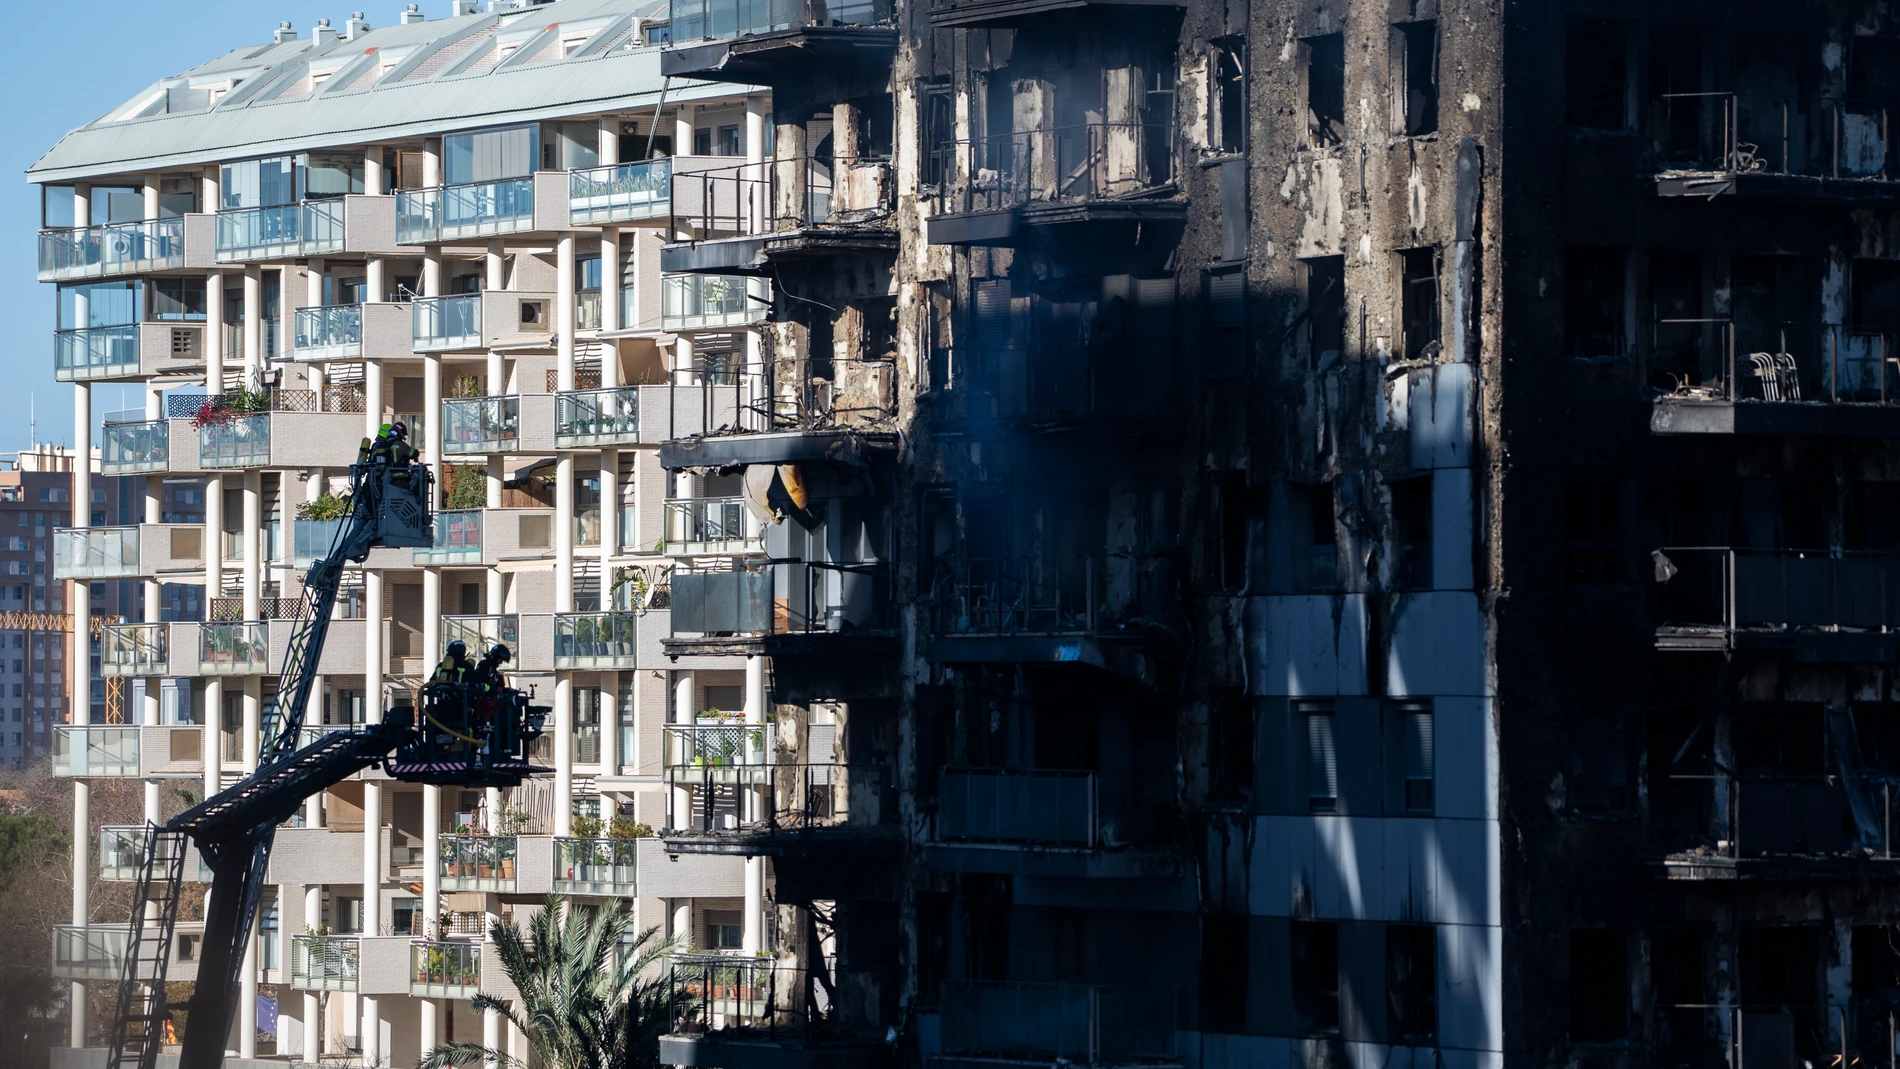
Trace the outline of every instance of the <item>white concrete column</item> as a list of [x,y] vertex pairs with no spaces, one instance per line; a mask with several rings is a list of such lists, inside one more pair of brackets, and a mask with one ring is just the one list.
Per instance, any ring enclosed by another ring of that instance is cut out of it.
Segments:
[[243,770],[247,775],[256,772],[261,738],[261,678],[257,676],[247,676],[240,680],[242,721],[240,756]]
[[221,209],[221,175],[219,166],[214,164],[205,166],[200,173],[200,193],[198,210],[203,213],[214,213]]
[[556,585],[554,593],[556,612],[571,612],[574,608],[574,531],[575,501],[574,485],[575,463],[571,453],[563,453],[557,458],[556,475],[556,529],[554,533]]
[[421,285],[423,297],[438,297],[443,295],[443,266],[440,247],[431,245],[425,248],[423,256]]
[[[554,735],[555,787],[554,836],[568,836],[572,833],[573,762],[573,725],[574,719],[573,682],[570,671],[556,673],[552,731]],[[571,610],[571,587],[568,598]]]
[[364,569],[366,635],[365,656],[365,723],[380,723],[383,715],[384,660],[386,655],[382,625],[384,594],[384,576],[380,570]]
[[206,302],[207,314],[203,340],[203,348],[207,368],[206,391],[216,395],[224,390],[224,365],[227,355],[224,350],[225,293],[222,272],[210,271],[206,278]]
[[694,148],[693,140],[696,106],[689,103],[682,103],[676,106],[674,113],[674,156],[690,155]]
[[[359,999],[361,1006],[361,1020],[359,1026],[359,1036],[362,1064],[367,1069],[381,1069],[383,1061],[380,1049],[380,1018],[378,1000],[375,996],[363,995]],[[368,905],[366,896],[365,907],[367,916]]]
[[91,186],[87,183],[77,183],[74,187],[74,226],[81,228],[92,226],[91,215]]
[[693,949],[692,930],[692,900],[688,898],[680,898],[672,900],[673,911],[671,936],[679,940],[682,948]]
[[485,290],[501,290],[506,288],[506,262],[504,245],[499,241],[491,241],[487,246],[484,258],[484,280],[483,285]]
[[[745,955],[753,955],[764,949],[765,918],[764,913],[764,858],[756,854],[744,858],[744,911],[742,921],[742,944]],[[745,671],[744,718],[748,725],[765,725],[767,703],[765,661],[763,656],[754,655],[746,658]],[[765,806],[772,804],[769,795],[754,791],[754,805]],[[763,814],[753,813],[755,819]]]
[[[694,673],[689,670],[673,671],[672,718],[674,724],[689,727],[694,724],[697,711],[697,699]],[[693,792],[684,786],[672,788],[670,821],[676,830],[691,827],[692,817],[691,807],[694,800]],[[663,744],[662,760],[665,760]]]
[[143,202],[142,219],[152,221],[159,219],[161,208],[161,176],[155,172],[143,176],[142,185],[142,198]]
[[613,448],[602,448],[599,468],[600,498],[599,510],[601,596],[603,612],[611,607],[608,603],[613,582],[613,560],[622,541],[619,530],[619,512],[620,490],[619,484],[620,450]]
[[261,594],[263,556],[261,526],[262,471],[249,468],[241,474],[242,524],[241,543],[243,547],[242,572],[242,618],[248,622],[262,619]]
[[[600,298],[600,329],[603,333],[618,330],[634,324],[622,324],[620,315],[622,298],[620,242],[620,229],[612,227],[602,229],[600,248],[601,279]],[[608,341],[603,343],[601,386],[607,388],[619,386],[620,380],[617,342]]]
[[389,303],[389,291],[387,271],[387,261],[382,257],[369,257],[366,261],[366,279],[364,303]]
[[264,306],[261,266],[252,263],[243,269],[243,317],[242,336],[244,376],[242,386],[248,390],[259,386],[263,362],[263,334]]
[[204,793],[207,798],[222,789],[222,700],[223,680],[214,677],[206,680],[204,691],[204,739],[202,752],[204,759]]
[[557,242],[557,290],[555,316],[557,335],[557,389],[561,391],[575,390],[575,351],[576,247],[574,234],[562,233]]
[[368,145],[364,151],[364,190],[367,195],[385,195],[385,185],[382,145]]
[[373,437],[379,432],[383,419],[383,363],[377,359],[365,359],[364,364],[365,412],[365,436]]
[[425,408],[423,415],[423,440],[421,444],[421,453],[433,476],[432,507],[440,509],[445,498],[443,451],[443,376],[442,361],[439,354],[431,353],[423,357]]
[[254,915],[245,946],[241,971],[238,1013],[238,1038],[237,1057],[245,1059],[255,1059],[256,1053],[259,947],[259,926]]
[[[619,672],[603,672],[600,677],[599,729],[600,733],[599,754],[600,775],[610,777],[620,775],[619,736]],[[612,818],[610,813],[605,822],[604,834],[611,828]],[[603,578],[603,602],[606,595],[604,589],[608,581]],[[604,577],[611,573],[603,572]]]
[[[483,1035],[482,1044],[485,1049],[492,1051],[501,1050],[503,1017],[499,1010],[489,1009],[483,1013]],[[497,1069],[498,1061],[493,1058],[486,1058],[483,1063],[484,1069]]]
[[[72,892],[72,924],[84,926],[90,923],[89,907],[91,839],[90,830],[90,782],[76,777],[73,781],[74,801],[74,836],[72,860],[73,883]],[[76,1048],[85,1046],[87,1034],[87,990],[84,983],[75,982],[71,985],[69,1045]]]
[[448,937],[439,929],[440,915],[440,865],[432,862],[439,857],[440,841],[442,830],[441,807],[441,789],[436,786],[425,786],[423,792],[423,823],[424,855],[422,890],[422,903],[424,930],[428,938],[441,939]]
[[[72,624],[69,649],[72,658],[69,662],[70,722],[75,725],[89,724],[91,713],[89,658],[90,634],[90,583],[86,580],[68,581],[67,593]],[[71,526],[78,528],[91,527],[91,464],[85,459],[79,459],[72,467],[71,506]],[[74,437],[76,458],[90,458],[92,442],[92,410],[90,385],[76,382],[73,386],[74,404]]]
[[442,143],[440,138],[431,138],[424,141],[422,163],[422,183],[424,188],[432,188],[443,184],[441,151]]
[[[313,1065],[317,1063],[322,1053],[322,1036],[320,995],[316,992],[306,991],[303,996],[303,1030],[302,1059]],[[305,926],[311,929],[320,928],[322,921],[322,885],[306,885],[304,919]]]
[[616,116],[606,115],[598,119],[597,153],[599,165],[604,166],[616,165],[621,162],[619,158],[619,133],[621,120]]

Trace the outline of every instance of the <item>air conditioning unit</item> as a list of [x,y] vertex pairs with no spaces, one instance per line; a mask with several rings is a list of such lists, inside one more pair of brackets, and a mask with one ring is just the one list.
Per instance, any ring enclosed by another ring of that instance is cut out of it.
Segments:
[[541,301],[521,301],[520,306],[520,326],[525,327],[546,327],[547,319],[545,304]]

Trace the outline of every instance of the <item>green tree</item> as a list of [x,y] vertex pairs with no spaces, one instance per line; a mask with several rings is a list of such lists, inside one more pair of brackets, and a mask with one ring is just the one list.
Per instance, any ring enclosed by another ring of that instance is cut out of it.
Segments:
[[[655,1069],[659,1068],[658,1038],[669,1029],[675,1004],[665,980],[657,977],[655,966],[678,947],[675,939],[661,939],[654,927],[623,944],[621,940],[630,916],[626,902],[594,909],[550,894],[525,935],[518,926],[497,924],[492,929],[498,957],[521,999],[512,1005],[483,992],[475,997],[471,1007],[479,1013],[493,1009],[506,1016],[527,1039],[540,1069]],[[526,1069],[528,1063],[475,1043],[447,1043],[429,1051],[416,1069],[436,1069],[480,1064],[487,1060],[509,1069]]]

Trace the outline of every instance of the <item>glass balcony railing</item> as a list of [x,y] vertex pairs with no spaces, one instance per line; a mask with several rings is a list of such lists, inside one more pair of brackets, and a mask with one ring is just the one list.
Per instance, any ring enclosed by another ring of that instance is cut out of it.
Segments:
[[506,644],[512,652],[518,648],[519,618],[516,614],[499,615],[463,615],[442,617],[442,639],[444,644],[459,639],[465,643],[472,657],[478,652],[485,652],[496,644]]
[[671,159],[659,159],[573,171],[570,175],[569,202],[570,223],[574,225],[598,224],[651,218],[667,214],[671,209]]
[[216,675],[244,675],[263,674],[268,671],[268,624],[260,621],[252,622],[200,624],[199,666],[201,674]]
[[412,327],[412,350],[417,352],[474,347],[481,343],[482,315],[480,294],[461,295],[416,299],[411,304]]
[[638,437],[639,386],[563,392],[556,396],[556,448],[584,448],[637,443]]
[[763,538],[759,524],[751,519],[742,498],[709,498],[667,501],[663,503],[666,547],[668,553],[681,555],[745,553],[763,550]]
[[[119,882],[133,882],[137,880],[147,844],[147,828],[142,825],[100,827],[98,879]],[[187,855],[183,878],[202,883],[211,883],[213,873],[195,848],[187,845]],[[165,859],[161,857],[158,870],[162,873]]]
[[433,539],[430,548],[418,548],[413,551],[412,563],[419,566],[479,562],[482,555],[482,510],[477,510],[438,511],[433,518]]
[[518,839],[513,836],[442,836],[440,840],[439,873],[443,891],[511,892],[515,889],[517,846]]
[[132,578],[139,575],[139,527],[134,527],[55,528],[53,535],[54,577],[60,579]]
[[768,783],[776,731],[769,725],[725,722],[662,726],[662,765],[667,770],[723,770],[731,774],[727,781],[760,784]]
[[53,975],[56,979],[77,980],[119,980],[129,938],[129,926],[98,926],[54,925]]
[[358,990],[358,978],[360,962],[360,939],[354,936],[320,936],[301,935],[292,937],[291,986],[300,990],[353,992]]
[[222,262],[271,259],[340,252],[344,244],[344,203],[339,199],[278,206],[231,210],[218,213],[215,222],[215,258]]
[[39,236],[38,269],[40,281],[58,281],[177,269],[184,267],[184,218],[173,218],[72,229],[42,231]]
[[399,192],[396,205],[397,244],[426,244],[521,232],[534,228],[534,178],[528,177]]
[[729,329],[763,323],[771,309],[771,284],[767,279],[745,276],[671,274],[661,279],[662,329],[668,332]]
[[409,993],[416,997],[451,998],[470,998],[480,991],[480,945],[472,942],[418,941],[411,943],[411,968]]
[[450,455],[480,455],[507,452],[519,444],[520,397],[512,395],[488,397],[447,399],[443,401],[443,452]]
[[555,621],[553,665],[558,669],[630,669],[636,667],[636,636],[638,617],[635,613],[604,612],[556,614]]
[[362,356],[362,304],[297,308],[294,318],[294,354],[298,360],[325,360],[353,358]]
[[293,529],[293,567],[306,568],[331,552],[336,536],[344,521],[340,519],[326,520],[311,520],[297,519]]
[[[720,39],[785,30],[804,25],[807,8],[797,0],[685,0],[671,8],[671,40],[675,46],[703,39]],[[886,21],[891,17],[891,4],[886,0],[845,0],[825,8],[830,25],[871,25]]]
[[101,452],[101,473],[105,475],[124,475],[166,471],[169,466],[170,426],[164,419],[146,422],[105,424],[102,429]]
[[135,777],[139,771],[139,728],[126,726],[84,725],[53,725],[52,747],[55,776],[88,777]]
[[137,373],[139,366],[138,326],[131,324],[123,324],[57,331],[55,335],[55,374],[58,381],[82,381]]
[[162,623],[141,623],[137,624],[107,624],[101,630],[101,674],[108,676],[127,676],[138,677],[163,676],[169,673],[169,625]]
[[598,838],[557,838],[553,840],[554,860],[553,888],[556,893],[633,897],[637,894],[636,847],[638,840]]
[[271,423],[269,414],[240,415],[199,427],[200,465],[206,468],[237,468],[260,467],[269,464],[271,448]]

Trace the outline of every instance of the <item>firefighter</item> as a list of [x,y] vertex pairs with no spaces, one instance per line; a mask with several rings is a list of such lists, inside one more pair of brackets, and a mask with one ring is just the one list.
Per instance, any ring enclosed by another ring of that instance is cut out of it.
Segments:
[[461,639],[450,641],[447,647],[445,656],[439,664],[432,678],[432,682],[460,685],[469,682],[475,667],[468,659],[466,645]]
[[512,659],[507,646],[497,643],[474,668],[470,678],[478,693],[488,696],[494,695],[506,684],[500,666]]
[[375,463],[388,463],[390,446],[393,441],[393,424],[383,424],[375,437],[365,437],[362,441],[359,451],[358,463],[366,464]]

